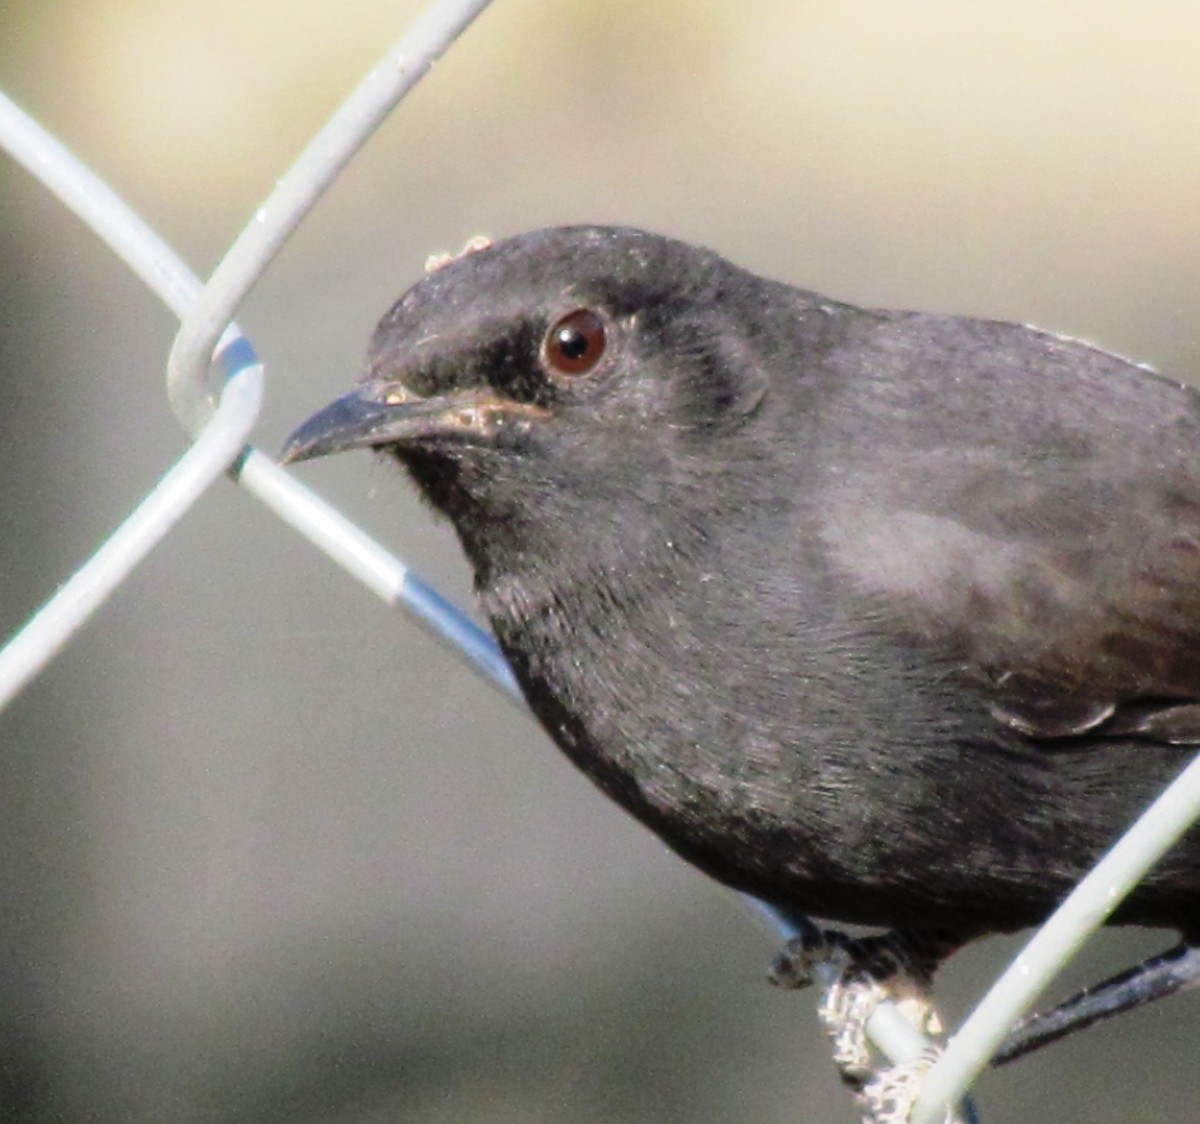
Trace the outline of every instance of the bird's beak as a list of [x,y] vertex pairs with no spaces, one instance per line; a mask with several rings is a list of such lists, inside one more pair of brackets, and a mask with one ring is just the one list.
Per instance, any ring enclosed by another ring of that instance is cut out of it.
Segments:
[[492,390],[466,390],[424,399],[396,381],[369,380],[309,418],[287,439],[279,462],[285,465],[351,449],[413,443],[425,440],[455,438],[478,441],[549,414],[544,408],[500,397]]

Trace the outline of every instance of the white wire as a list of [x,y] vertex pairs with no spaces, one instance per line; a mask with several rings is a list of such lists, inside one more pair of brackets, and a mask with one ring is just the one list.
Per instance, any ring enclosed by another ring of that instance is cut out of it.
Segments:
[[185,429],[192,433],[211,412],[210,394],[205,381],[209,357],[224,326],[292,232],[388,114],[491,1],[487,0],[437,0],[421,15],[369,73],[301,153],[219,263],[197,303],[186,311],[168,361],[167,388],[172,407]]
[[[240,352],[233,378],[225,384],[216,413],[192,446],[103,545],[20,630],[0,651],[0,710],[41,671],[214,481],[221,477],[243,447],[262,403],[262,370],[249,349],[234,346],[243,342],[235,327],[224,335],[221,347],[228,355]],[[202,286],[175,254],[111,189],[5,95],[0,92],[0,145],[34,174],[77,215],[178,315],[198,299]]]
[[[239,238],[206,288],[147,224],[97,176],[6,96],[0,93],[0,144],[98,235],[184,323],[176,344],[188,362],[168,369],[168,392],[182,422],[197,440],[116,531],[0,652],[0,709],[51,660],[204,492],[241,454],[262,402],[262,371],[248,343],[229,321],[237,306],[290,233],[381,120],[486,5],[489,0],[439,0],[422,15],[321,130]],[[406,567],[322,503],[298,482],[259,464],[262,456],[247,452],[242,466],[244,483],[377,593],[417,614],[431,630],[460,644],[469,659],[501,683],[508,671],[499,657],[456,610],[428,614],[424,588],[411,580]],[[203,385],[213,348],[237,357],[214,413]]]

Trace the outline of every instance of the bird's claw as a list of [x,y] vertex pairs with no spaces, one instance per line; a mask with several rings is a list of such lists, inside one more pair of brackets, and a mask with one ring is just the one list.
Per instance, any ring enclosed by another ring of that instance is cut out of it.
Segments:
[[[881,1070],[863,1084],[856,1095],[860,1108],[864,1111],[863,1124],[907,1124],[925,1078],[941,1054],[941,1047],[931,1046],[910,1060]],[[941,1124],[964,1124],[964,1117],[955,1111],[947,1111]]]
[[872,1072],[872,1055],[866,1031],[867,1024],[876,1008],[888,995],[886,988],[867,973],[853,971],[840,973],[836,981],[826,990],[818,1007],[818,1016],[831,1041],[833,1060],[843,1081],[857,1089],[864,1087]]

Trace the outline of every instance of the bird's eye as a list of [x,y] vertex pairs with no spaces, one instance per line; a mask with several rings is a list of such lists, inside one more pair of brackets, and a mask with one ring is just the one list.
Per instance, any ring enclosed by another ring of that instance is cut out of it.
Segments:
[[598,314],[588,309],[579,309],[564,316],[551,327],[543,344],[543,360],[553,373],[572,376],[584,374],[594,368],[604,353],[606,342],[605,324]]

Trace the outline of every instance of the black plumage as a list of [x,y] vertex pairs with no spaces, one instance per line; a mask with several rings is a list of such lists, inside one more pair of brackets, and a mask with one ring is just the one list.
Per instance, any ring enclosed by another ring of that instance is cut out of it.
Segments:
[[[407,292],[380,323],[360,388],[305,423],[288,444],[291,460],[364,445],[389,450],[457,530],[495,633],[543,727],[591,779],[689,861],[723,882],[790,912],[936,935],[940,949],[1040,922],[1200,745],[1200,395],[1085,343],[1010,324],[951,316],[862,309],[756,276],[703,249],[631,229],[576,226],[524,235],[449,261]],[[1200,939],[1200,834],[1189,833],[1118,910],[1114,922],[1169,927]]]

